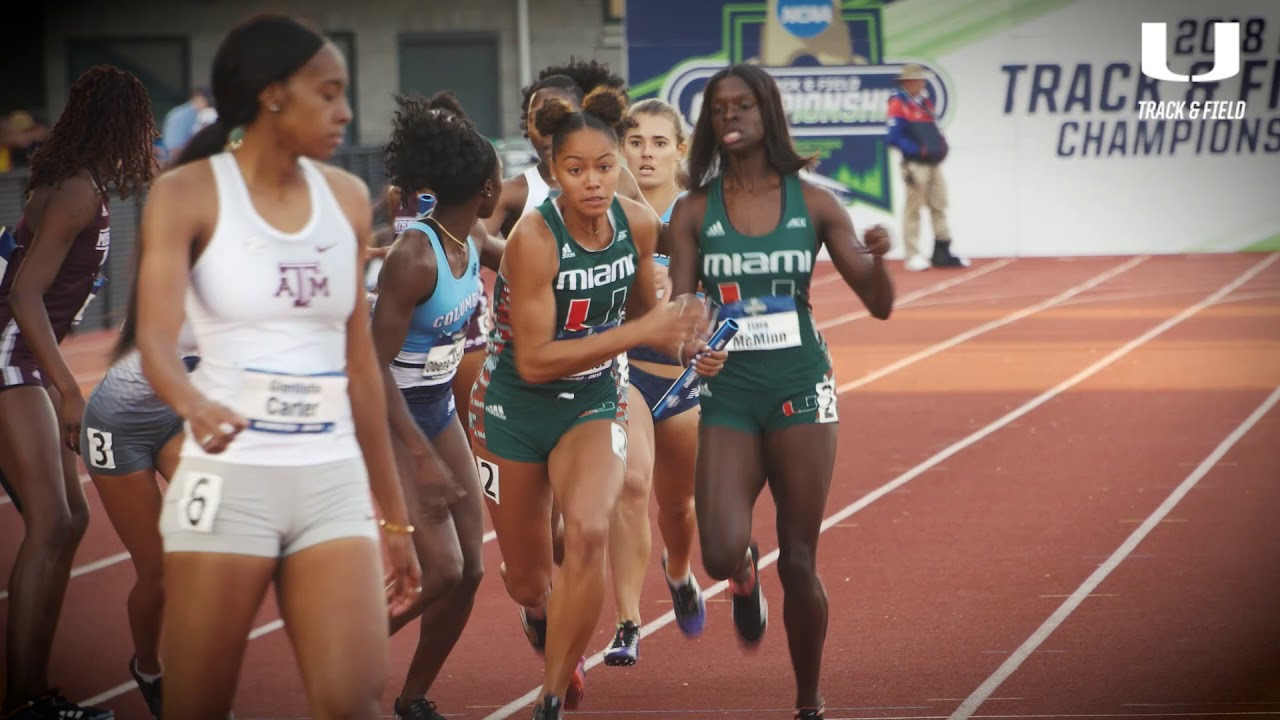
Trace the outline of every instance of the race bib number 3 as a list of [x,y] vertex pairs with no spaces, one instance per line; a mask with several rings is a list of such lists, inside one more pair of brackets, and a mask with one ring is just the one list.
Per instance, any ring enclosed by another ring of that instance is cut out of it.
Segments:
[[106,469],[116,469],[116,463],[113,450],[113,434],[93,428],[86,428],[86,433],[90,442],[90,447],[81,449],[92,468]]
[[186,474],[186,485],[177,507],[179,525],[185,529],[206,533],[213,533],[213,523],[221,502],[223,479],[219,476],[197,472]]
[[249,421],[249,429],[254,431],[292,434],[301,433],[313,434],[331,432],[338,419],[348,414],[347,379],[343,374],[309,375],[291,375],[249,370],[243,373],[240,408]]
[[739,324],[739,330],[727,347],[731,352],[773,350],[800,346],[802,341],[799,319],[794,298],[787,296],[770,296],[744,300],[724,305],[720,314],[720,320],[734,318]]

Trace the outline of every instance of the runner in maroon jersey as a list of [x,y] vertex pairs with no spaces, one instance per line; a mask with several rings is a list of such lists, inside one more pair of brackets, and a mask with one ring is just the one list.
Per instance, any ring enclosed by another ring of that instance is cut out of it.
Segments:
[[32,158],[23,217],[15,234],[18,245],[0,282],[0,428],[0,468],[22,502],[25,533],[10,580],[7,631],[6,691],[0,715],[24,720],[70,717],[100,720],[114,716],[109,710],[76,707],[51,688],[46,676],[54,633],[75,552],[88,522],[88,509],[79,480],[76,456],[85,403],[77,382],[57,348],[88,299],[110,245],[108,189],[124,198],[145,188],[154,173],[151,147],[156,133],[147,91],[135,76],[110,66],[95,66],[84,73],[70,88],[67,104],[45,145]]

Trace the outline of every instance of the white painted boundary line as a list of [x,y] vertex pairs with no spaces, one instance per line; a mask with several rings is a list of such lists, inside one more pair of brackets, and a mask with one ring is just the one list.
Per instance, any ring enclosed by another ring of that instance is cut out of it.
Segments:
[[1257,408],[1218,445],[1215,449],[1099,567],[1013,652],[951,715],[949,720],[968,720],[999,686],[1003,684],[1123,561],[1196,485],[1256,423],[1280,401],[1280,388],[1276,388]]
[[[1208,297],[1144,333],[1057,385],[1032,399],[983,428],[960,440],[894,479],[830,516],[822,523],[821,531],[825,532],[884,496],[1011,423],[1100,371],[1125,355],[1215,302],[1242,285],[1266,267],[1280,259],[1280,255],[1271,255]],[[541,688],[534,689],[487,716],[483,720],[504,720],[534,702]],[[646,624],[641,632],[642,638],[652,634],[674,621],[674,613],[669,611],[654,621]],[[728,587],[728,583],[722,580],[704,591],[704,598],[716,597]],[[759,567],[763,569],[776,562],[779,552],[775,549],[760,558]],[[588,659],[586,665],[588,669],[603,662],[603,650]]]
[[[895,307],[900,307],[921,298],[961,284],[1013,263],[1015,259],[1005,259],[996,262],[985,264],[977,269],[907,294],[898,299]],[[866,311],[847,314],[816,325],[819,330],[870,316]],[[102,569],[111,565],[129,559],[127,554],[112,556],[113,562],[99,561],[91,564],[93,569],[78,573],[73,569],[72,577],[95,570]],[[13,502],[7,495],[0,498],[0,505]],[[89,475],[82,474],[81,479],[82,484],[90,481]],[[489,532],[486,536],[485,542],[491,541],[493,533]],[[7,598],[7,592],[1,592],[0,600]]]

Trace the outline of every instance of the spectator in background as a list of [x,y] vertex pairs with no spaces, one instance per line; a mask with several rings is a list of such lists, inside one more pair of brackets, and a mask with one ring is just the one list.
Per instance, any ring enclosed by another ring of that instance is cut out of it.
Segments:
[[[162,132],[162,140],[164,149],[170,159],[175,157],[200,128],[212,123],[216,118],[216,111],[211,107],[210,92],[207,87],[202,86],[197,88],[188,101],[171,109],[164,117]],[[214,117],[207,117],[211,111]]]
[[[948,153],[948,145],[936,123],[933,102],[923,94],[927,77],[920,64],[907,64],[897,79],[901,88],[891,96],[888,106],[888,142],[902,152],[902,173],[906,187],[905,217],[903,234],[906,253],[906,269],[919,272],[932,267],[968,267],[968,259],[955,256],[951,251],[951,235],[946,216],[947,192],[941,166]],[[919,249],[920,210],[922,205],[928,207],[935,240],[931,259],[926,259]]]
[[25,167],[29,164],[28,159],[49,135],[49,128],[43,120],[30,112],[19,110],[0,118],[0,172],[8,172],[21,167]]

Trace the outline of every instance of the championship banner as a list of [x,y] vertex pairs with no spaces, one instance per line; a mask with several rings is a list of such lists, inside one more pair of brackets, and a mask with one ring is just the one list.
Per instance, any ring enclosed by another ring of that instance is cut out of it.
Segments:
[[[952,152],[943,165],[955,252],[975,256],[1064,255],[1280,250],[1280,204],[1273,199],[1280,162],[1280,3],[1271,0],[917,0],[640,0],[627,5],[628,70],[633,100],[656,96],[675,105],[693,128],[708,77],[732,62],[758,63],[778,81],[793,136],[801,152],[820,157],[813,180],[835,191],[850,207],[858,227],[884,222],[900,239],[903,197],[899,153],[886,144],[887,103],[903,64],[921,64],[930,78],[926,88]],[[925,245],[931,236],[927,215],[921,219]]]

